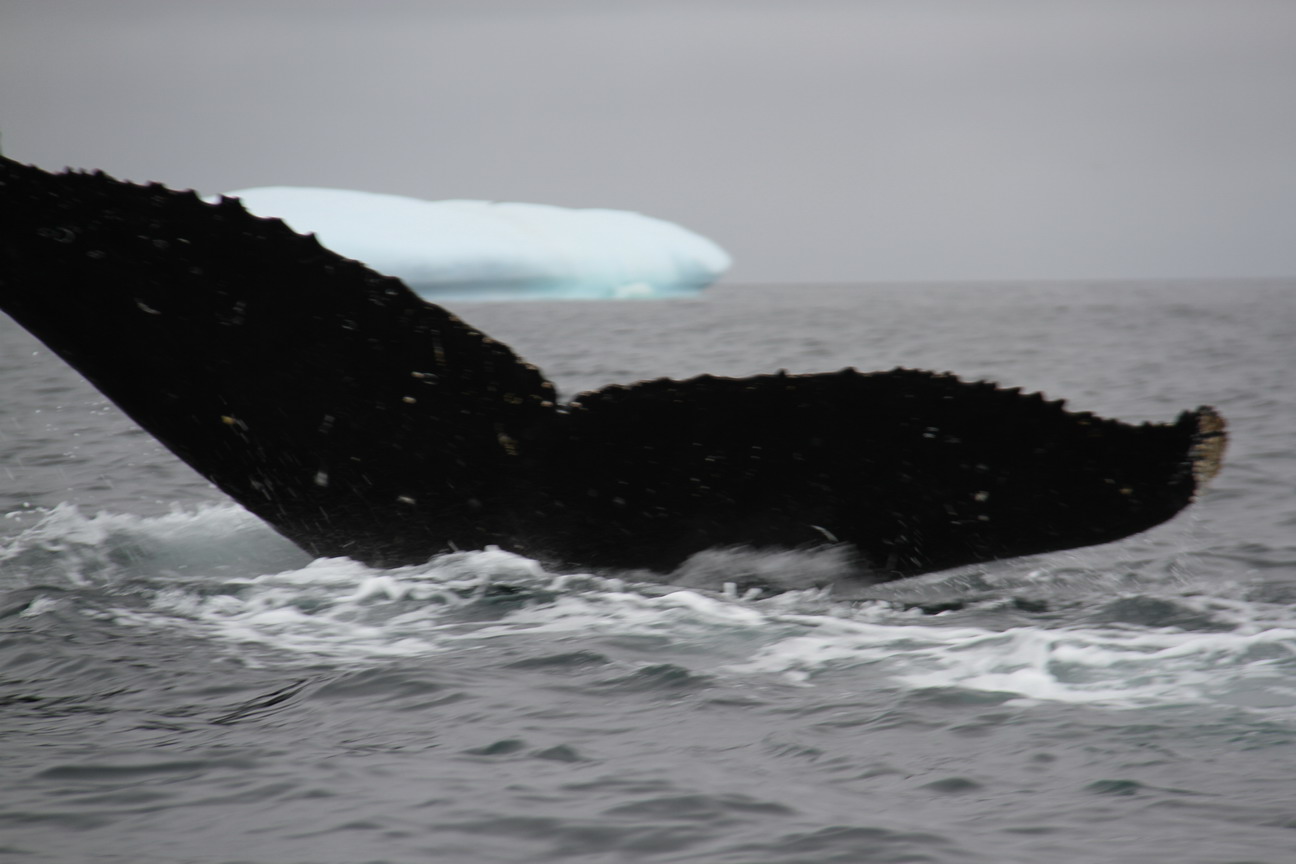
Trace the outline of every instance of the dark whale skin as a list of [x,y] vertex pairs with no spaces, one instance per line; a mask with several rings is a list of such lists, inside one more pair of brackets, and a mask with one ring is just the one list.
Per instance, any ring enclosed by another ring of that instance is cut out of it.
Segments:
[[277,220],[252,217],[232,198],[208,204],[192,193],[121,182],[101,173],[52,173],[0,157],[0,306],[200,474],[313,556],[347,556],[378,567],[420,563],[441,552],[497,546],[553,563],[574,567],[647,569],[666,574],[693,554],[714,547],[797,548],[845,544],[859,569],[878,581],[978,562],[1109,542],[1159,525],[1186,507],[1218,467],[1225,441],[1224,422],[1211,407],[1182,413],[1173,423],[1132,425],[1066,409],[1037,395],[917,369],[656,381],[610,386],[557,405],[552,384],[510,350],[392,279],[333,253]]

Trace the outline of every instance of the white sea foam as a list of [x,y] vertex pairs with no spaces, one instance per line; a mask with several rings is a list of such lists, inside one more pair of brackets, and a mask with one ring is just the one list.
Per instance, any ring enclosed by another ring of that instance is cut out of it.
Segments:
[[823,617],[811,623],[813,630],[763,647],[747,661],[729,667],[735,671],[781,675],[802,683],[840,668],[872,665],[897,683],[916,688],[954,687],[1013,694],[1030,699],[1096,703],[1120,707],[1207,701],[1262,707],[1296,707],[1296,628],[1260,624],[1256,614],[1251,625],[1227,632],[1192,632],[1173,628],[1026,626],[997,630],[974,626],[941,626],[913,621],[900,624]]
[[[1296,708],[1296,621],[1288,608],[1221,597],[1176,593],[1172,584],[1150,602],[1171,606],[1202,627],[1150,626],[1120,620],[1094,624],[1089,610],[1007,621],[973,609],[934,616],[886,602],[847,603],[822,590],[794,591],[756,601],[728,593],[549,571],[537,562],[499,549],[440,556],[423,565],[380,570],[346,559],[308,560],[252,516],[230,504],[148,518],[118,514],[85,515],[71,507],[59,507],[0,546],[3,587],[35,591],[21,614],[31,616],[79,603],[85,613],[144,628],[181,628],[213,641],[251,665],[302,656],[350,664],[468,649],[489,642],[555,636],[572,641],[653,636],[671,662],[709,674],[756,677],[810,687],[836,680],[838,672],[868,670],[867,680],[902,689],[951,688],[1007,693],[1020,698],[1125,707],[1187,703],[1211,703],[1286,710]],[[1115,608],[1141,600],[1093,593],[1090,606]],[[41,593],[53,573],[62,573],[69,591]]]
[[[104,512],[87,515],[74,505],[62,504],[43,513],[37,521],[25,525],[15,536],[0,542],[0,564],[10,582],[29,574],[48,582],[56,572],[73,584],[88,585],[110,579],[194,575],[206,579],[263,572],[272,567],[300,566],[309,558],[244,509],[232,504],[205,504],[193,509],[175,508],[168,513],[152,517]],[[30,523],[33,513],[10,514]]]

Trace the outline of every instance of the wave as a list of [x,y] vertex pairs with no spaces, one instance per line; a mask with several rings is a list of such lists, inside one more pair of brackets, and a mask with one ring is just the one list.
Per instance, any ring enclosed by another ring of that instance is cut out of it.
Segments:
[[698,675],[756,679],[774,685],[963,690],[1002,694],[1003,698],[1091,704],[1120,708],[1206,703],[1285,713],[1296,707],[1296,618],[1289,606],[1207,589],[1173,555],[1108,569],[1082,566],[1073,555],[1051,568],[1003,561],[992,570],[965,570],[867,589],[872,597],[843,597],[829,589],[803,587],[770,596],[738,588],[757,572],[763,582],[802,586],[832,575],[839,563],[829,554],[749,553],[711,556],[679,571],[676,586],[637,581],[634,573],[566,573],[499,549],[443,555],[416,566],[380,570],[339,558],[311,560],[235,504],[219,504],[150,517],[110,513],[87,515],[69,505],[11,520],[16,530],[0,544],[0,618],[29,619],[59,611],[141,630],[179,631],[212,644],[249,666],[307,662],[357,666],[471,650],[506,639],[516,647],[545,638],[594,645],[605,640],[659,640],[670,662]]

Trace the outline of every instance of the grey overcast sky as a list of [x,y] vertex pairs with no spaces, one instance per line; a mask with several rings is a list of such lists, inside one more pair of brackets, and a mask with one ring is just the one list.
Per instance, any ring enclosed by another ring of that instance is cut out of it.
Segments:
[[336,0],[0,0],[0,134],[6,155],[54,169],[69,165],[211,193],[255,185],[330,186],[434,198],[481,198],[631,209],[680,222],[717,240],[736,257],[733,282],[1263,277],[1296,277],[1296,0]]

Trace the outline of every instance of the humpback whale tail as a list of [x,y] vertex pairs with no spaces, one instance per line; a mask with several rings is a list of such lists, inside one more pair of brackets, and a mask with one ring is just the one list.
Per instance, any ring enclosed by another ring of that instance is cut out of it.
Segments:
[[441,551],[494,545],[568,565],[671,569],[694,553],[716,546],[798,547],[844,543],[876,578],[894,578],[974,562],[1107,542],[1159,525],[1185,507],[1218,467],[1225,440],[1223,421],[1210,407],[1184,413],[1173,423],[1134,426],[1066,409],[1040,396],[917,370],[647,381],[584,394],[558,406],[552,383],[502,345],[392,280],[335,254],[276,220],[252,217],[233,199],[207,204],[193,193],[120,182],[100,173],[51,173],[0,157],[0,305],[189,465],[308,552],[384,565],[419,562]]

